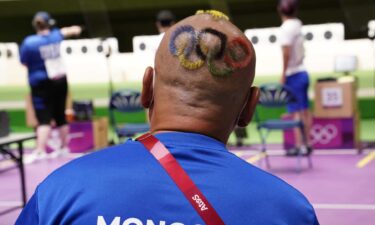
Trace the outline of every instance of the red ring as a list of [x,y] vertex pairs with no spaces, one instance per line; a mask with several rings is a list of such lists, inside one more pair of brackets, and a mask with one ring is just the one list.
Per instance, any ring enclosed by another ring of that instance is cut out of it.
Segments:
[[246,67],[250,62],[251,61],[250,48],[251,48],[248,42],[244,39],[240,37],[237,37],[230,41],[230,42],[228,45],[228,49],[234,48],[237,44],[238,45],[245,51],[246,55],[246,57],[240,61],[235,61],[230,55],[227,50],[225,55],[224,60],[229,66],[235,69],[238,69]]

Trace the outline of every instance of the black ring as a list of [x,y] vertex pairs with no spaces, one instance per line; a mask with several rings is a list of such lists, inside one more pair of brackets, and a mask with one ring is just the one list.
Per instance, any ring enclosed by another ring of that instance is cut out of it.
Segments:
[[208,33],[218,37],[219,38],[221,43],[220,48],[220,49],[214,57],[215,59],[219,59],[223,57],[226,46],[227,39],[226,35],[214,29],[210,28],[206,28],[199,32],[198,39],[196,47],[196,53],[202,60],[206,60],[207,56],[202,50],[200,44],[200,40],[202,35],[206,33]]

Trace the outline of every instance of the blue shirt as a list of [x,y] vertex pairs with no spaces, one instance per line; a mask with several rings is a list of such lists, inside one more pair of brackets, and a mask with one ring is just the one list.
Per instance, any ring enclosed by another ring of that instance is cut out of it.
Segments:
[[22,44],[20,48],[20,59],[22,63],[26,65],[28,69],[28,73],[29,83],[32,86],[37,86],[41,81],[49,79],[48,77],[45,65],[45,59],[52,59],[60,57],[60,43],[64,38],[59,29],[52,29],[49,34],[45,35],[39,35],[37,34],[26,37]]
[[[138,142],[130,140],[123,144],[112,147],[77,159],[58,169],[41,183],[16,222],[16,225],[26,224],[30,225],[39,224],[44,225],[61,224],[80,225],[84,224],[92,225],[199,225],[205,224],[181,192],[154,157]],[[276,177],[249,164],[228,151],[223,143],[203,135],[191,133],[171,132],[155,135],[170,151],[202,192],[207,198],[227,225],[314,225],[318,224],[313,208],[302,194],[288,184]]]

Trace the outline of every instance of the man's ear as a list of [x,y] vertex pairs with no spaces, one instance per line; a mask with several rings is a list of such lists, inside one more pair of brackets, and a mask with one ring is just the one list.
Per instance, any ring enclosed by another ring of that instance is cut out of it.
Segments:
[[259,88],[254,86],[250,88],[250,92],[246,103],[243,110],[240,115],[239,119],[237,123],[238,126],[243,127],[247,126],[251,121],[252,118],[255,111],[256,106],[258,102],[259,96]]
[[141,98],[141,102],[143,106],[143,107],[148,108],[151,106],[153,99],[153,82],[154,76],[153,78],[154,71],[152,67],[147,67],[144,74],[142,86]]

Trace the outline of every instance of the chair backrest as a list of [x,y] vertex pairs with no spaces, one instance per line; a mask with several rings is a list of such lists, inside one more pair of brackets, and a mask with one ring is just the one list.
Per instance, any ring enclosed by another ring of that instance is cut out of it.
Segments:
[[264,107],[274,107],[272,108],[283,107],[287,105],[287,104],[297,102],[297,100],[294,94],[293,93],[287,86],[279,84],[266,84],[261,86],[260,87],[260,93],[259,102],[258,104]]
[[[287,86],[273,83],[263,84],[265,85],[260,86],[260,95],[258,105],[255,112],[254,118],[257,123],[271,119],[279,119],[281,114],[285,112],[285,108],[288,103],[293,103],[298,101],[295,96],[290,90]],[[273,108],[271,110],[267,108]]]
[[10,121],[8,113],[5,111],[0,110],[0,137],[4,137],[9,135],[10,131]]
[[110,100],[110,105],[109,107],[111,111],[128,112],[136,112],[144,110],[144,109],[141,103],[141,97],[140,92],[132,90],[121,90],[113,93]]

